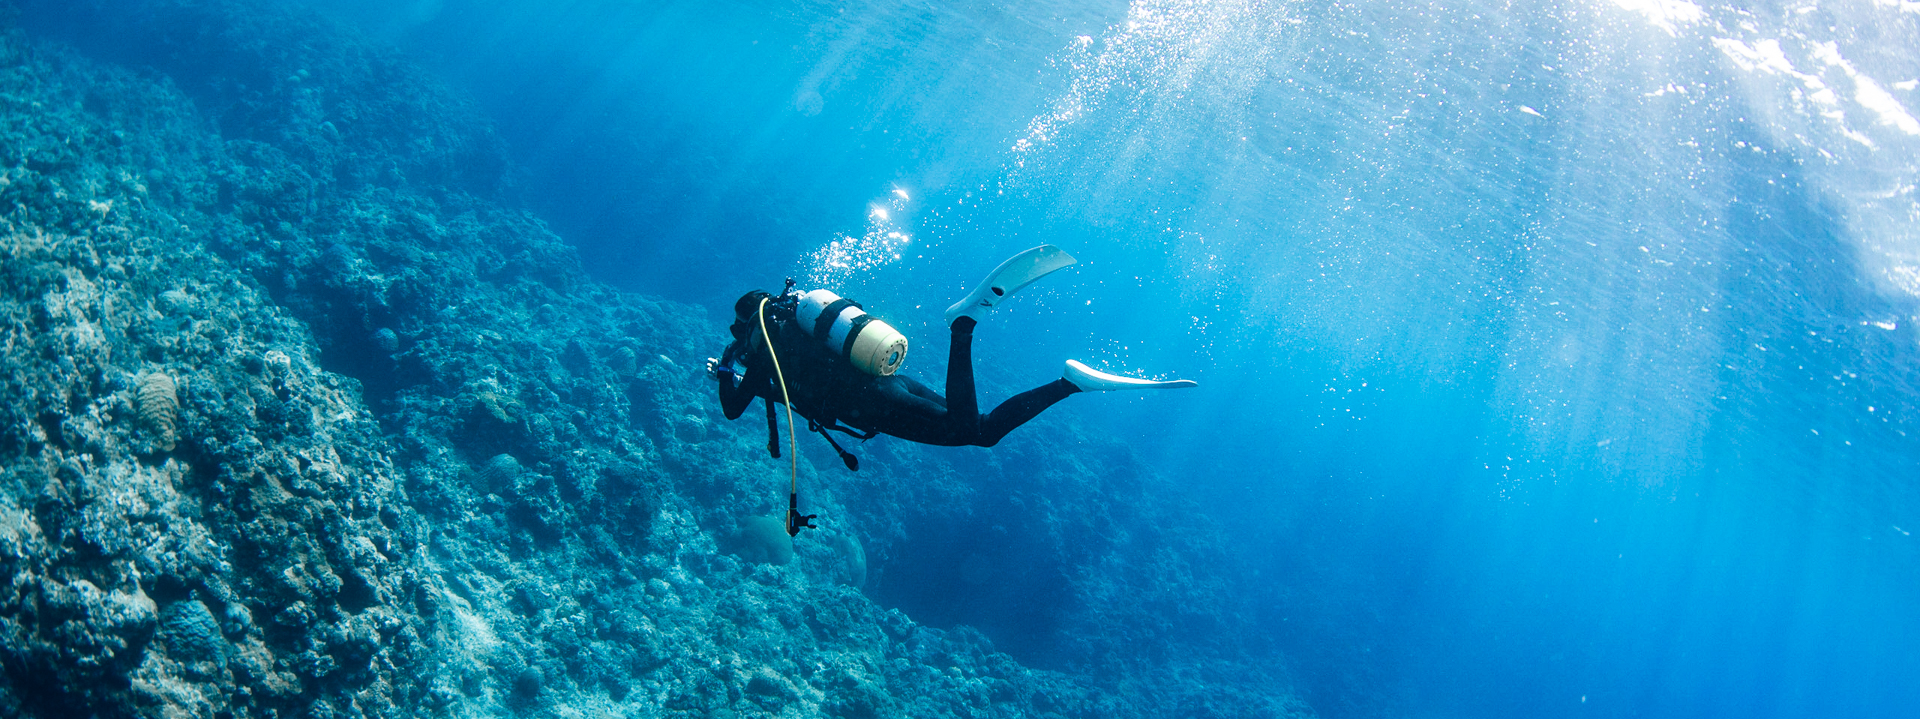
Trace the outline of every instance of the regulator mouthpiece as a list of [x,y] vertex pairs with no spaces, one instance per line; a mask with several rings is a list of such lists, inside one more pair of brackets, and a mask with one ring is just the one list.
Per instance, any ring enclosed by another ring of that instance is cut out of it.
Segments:
[[819,528],[811,521],[818,516],[813,514],[805,515],[799,514],[797,508],[797,493],[790,493],[790,506],[786,521],[789,537],[796,537],[802,528]]

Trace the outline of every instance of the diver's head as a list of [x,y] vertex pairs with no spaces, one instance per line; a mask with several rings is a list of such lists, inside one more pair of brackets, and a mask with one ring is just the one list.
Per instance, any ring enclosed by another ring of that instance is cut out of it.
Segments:
[[762,299],[772,297],[769,293],[759,290],[754,290],[747,293],[737,300],[734,308],[736,321],[743,321],[752,319],[757,312]]
[[730,332],[736,340],[744,341],[751,332],[756,320],[756,315],[763,299],[771,297],[769,293],[759,290],[754,290],[743,295],[735,304],[735,320],[730,328]]

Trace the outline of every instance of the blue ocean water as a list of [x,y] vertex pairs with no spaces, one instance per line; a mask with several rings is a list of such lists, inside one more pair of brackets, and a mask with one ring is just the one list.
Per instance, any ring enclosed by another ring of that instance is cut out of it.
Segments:
[[[1906,717],[1920,699],[1920,425],[1920,201],[1920,9],[1894,0],[1716,5],[1676,0],[1423,4],[1167,0],[992,3],[336,2],[315,4],[392,42],[477,99],[524,166],[518,189],[610,284],[725,311],[742,291],[792,277],[857,297],[915,339],[909,372],[940,376],[940,311],[1004,255],[1047,241],[1083,261],[1024,292],[983,326],[977,352],[984,397],[1002,397],[1054,376],[1066,357],[1124,373],[1200,380],[1198,391],[1073,399],[1054,412],[1129,441],[1150,466],[1185,486],[1256,571],[1244,581],[1274,652],[1323,716]],[[897,587],[876,598],[957,623],[1010,625]],[[1046,649],[995,636],[1043,666]]]

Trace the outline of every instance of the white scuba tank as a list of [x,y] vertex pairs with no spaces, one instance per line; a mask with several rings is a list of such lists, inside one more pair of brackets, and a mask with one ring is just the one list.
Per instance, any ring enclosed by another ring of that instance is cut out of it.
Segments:
[[909,342],[901,333],[885,322],[867,313],[857,305],[828,290],[816,289],[799,296],[795,315],[800,329],[812,335],[831,351],[844,357],[863,372],[878,376],[892,375],[901,367],[907,352]]

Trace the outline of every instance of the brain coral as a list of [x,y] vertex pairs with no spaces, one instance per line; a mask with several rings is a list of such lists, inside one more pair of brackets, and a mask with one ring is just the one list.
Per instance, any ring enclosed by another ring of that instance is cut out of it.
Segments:
[[154,372],[146,375],[139,381],[136,392],[136,406],[142,422],[156,437],[156,443],[161,451],[172,451],[176,441],[176,425],[178,417],[178,404],[176,384],[170,376],[162,372]]
[[794,557],[793,545],[781,518],[766,516],[749,516],[742,519],[734,539],[735,554],[749,562],[779,565],[788,564]]
[[481,494],[494,493],[505,493],[511,489],[524,470],[523,465],[511,454],[502,453],[493,457],[478,470],[475,477],[476,488]]

